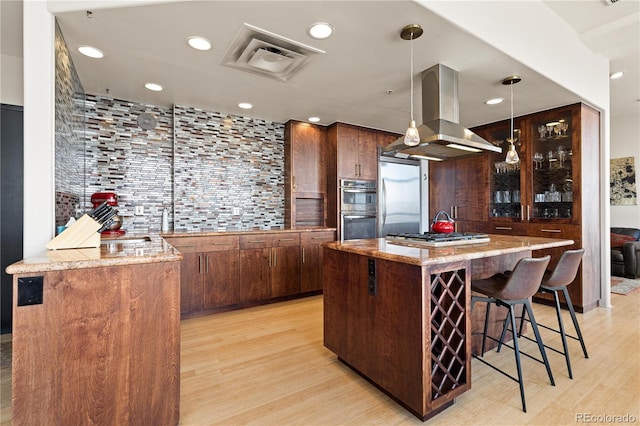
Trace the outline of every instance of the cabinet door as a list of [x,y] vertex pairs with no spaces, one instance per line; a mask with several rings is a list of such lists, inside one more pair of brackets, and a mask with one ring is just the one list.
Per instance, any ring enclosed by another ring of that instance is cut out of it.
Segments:
[[300,286],[303,293],[322,289],[323,275],[323,251],[321,245],[323,242],[334,241],[336,237],[334,232],[321,231],[323,232],[315,232],[305,233],[301,235],[301,279]]
[[437,212],[441,210],[453,215],[454,219],[462,221],[486,221],[488,176],[486,168],[487,160],[486,155],[479,156],[446,161],[441,163],[431,162],[429,166],[430,183],[430,216],[433,218]]
[[515,164],[507,164],[505,158],[510,146],[508,140],[511,136],[511,128],[510,121],[504,121],[485,126],[476,130],[479,135],[493,144],[502,148],[503,153],[488,153],[489,185],[489,190],[487,207],[490,220],[505,223],[522,221],[526,217],[527,193],[524,176],[528,173],[529,163],[526,150],[528,133],[523,130],[527,127],[524,120],[516,119],[514,123],[514,145],[521,161]]
[[359,137],[357,128],[338,124],[337,131],[337,170],[338,178],[359,179],[359,162],[358,158],[359,154],[359,146],[358,141]]
[[291,142],[292,168],[293,180],[292,184],[294,193],[325,193],[324,157],[323,153],[324,147],[324,130],[315,126],[304,123],[297,123],[291,126]]
[[204,260],[203,283],[203,309],[214,308],[240,303],[240,283],[239,270],[240,259],[238,250],[231,250],[229,251],[215,251],[203,253]]
[[486,154],[475,157],[466,158],[455,160],[455,207],[454,212],[456,220],[477,221],[482,221],[486,220],[487,214],[487,199],[488,173],[486,168],[487,160]]
[[267,299],[271,296],[270,281],[271,248],[264,248],[260,249],[240,249],[240,302],[249,302]]
[[300,293],[300,260],[299,245],[286,247],[276,247],[272,248],[271,259],[271,297],[278,297]]
[[358,175],[359,179],[368,180],[376,180],[377,178],[378,158],[377,149],[378,145],[377,132],[368,130],[360,129],[358,132]]
[[531,219],[535,221],[543,220],[547,222],[566,223],[571,223],[575,213],[574,198],[574,182],[579,182],[580,175],[574,172],[574,153],[579,154],[579,147],[577,135],[580,127],[579,115],[575,114],[569,109],[560,109],[536,115],[528,121],[532,138],[531,144],[534,166],[528,181],[532,204]]
[[180,279],[181,315],[202,309],[202,276],[201,272],[202,268],[202,257],[201,253],[183,253],[183,259],[181,263]]

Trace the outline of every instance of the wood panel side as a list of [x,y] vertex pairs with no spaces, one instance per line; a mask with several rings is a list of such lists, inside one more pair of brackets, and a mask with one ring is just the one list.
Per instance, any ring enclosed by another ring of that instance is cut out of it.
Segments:
[[[47,272],[42,274],[44,281],[43,304],[15,307],[13,342],[13,424],[177,424],[179,409],[179,262],[128,266]],[[15,288],[19,276],[13,278]]]

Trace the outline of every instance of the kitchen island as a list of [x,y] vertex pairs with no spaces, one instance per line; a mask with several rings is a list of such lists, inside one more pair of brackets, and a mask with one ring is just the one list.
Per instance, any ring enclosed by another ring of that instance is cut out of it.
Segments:
[[[422,420],[426,420],[453,404],[454,398],[471,388],[471,332],[473,327],[470,309],[472,278],[482,278],[513,268],[519,258],[529,257],[534,250],[573,245],[572,240],[496,235],[489,235],[490,242],[437,248],[426,248],[418,244],[392,243],[382,238],[324,243],[324,344],[345,363]],[[497,319],[494,324],[501,325],[501,319]]]
[[158,236],[127,237],[106,241],[98,248],[73,249],[44,251],[40,255],[25,259],[7,267],[7,273],[13,274],[12,421],[13,425],[58,424],[152,424],[177,425],[179,420],[180,364],[180,253]]

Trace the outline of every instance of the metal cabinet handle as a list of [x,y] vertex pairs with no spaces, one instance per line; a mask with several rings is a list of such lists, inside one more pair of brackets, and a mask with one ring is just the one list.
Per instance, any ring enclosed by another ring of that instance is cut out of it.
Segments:
[[269,251],[268,264],[269,268],[271,268],[272,264],[272,250]]
[[358,164],[358,176],[360,177],[362,176],[361,169],[361,164]]
[[256,240],[252,241],[248,241],[248,243],[263,243],[266,241],[262,240]]
[[231,245],[231,243],[219,243],[213,242],[215,243],[211,243],[211,245],[216,246],[224,246]]
[[496,226],[495,229],[498,230],[512,230],[512,228],[510,227],[506,227]]
[[206,255],[205,262],[205,273],[208,273],[209,271],[209,257],[210,256]]
[[561,233],[562,231],[558,229],[541,229],[541,232],[557,233]]
[[296,239],[292,238],[285,238],[281,239],[279,239],[277,240],[283,242],[286,241],[293,241]]
[[292,185],[294,192],[296,189],[295,176],[293,176],[292,179]]
[[302,247],[302,264],[305,264],[305,249],[306,248]]
[[530,219],[530,205],[527,205],[527,221],[531,220]]
[[199,274],[203,273],[202,272],[202,255],[199,255],[198,258],[199,270]]
[[274,249],[273,251],[273,267],[276,267],[277,265],[277,253]]

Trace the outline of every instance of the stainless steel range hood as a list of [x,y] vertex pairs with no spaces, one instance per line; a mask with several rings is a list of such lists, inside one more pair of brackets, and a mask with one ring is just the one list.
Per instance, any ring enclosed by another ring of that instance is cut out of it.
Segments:
[[381,155],[402,158],[407,158],[413,155],[424,156],[443,160],[478,155],[487,151],[501,153],[502,149],[485,140],[459,124],[458,81],[458,72],[440,63],[422,72],[422,112],[423,124],[419,125],[420,144],[416,146],[408,146],[404,144],[404,136],[382,149]]

